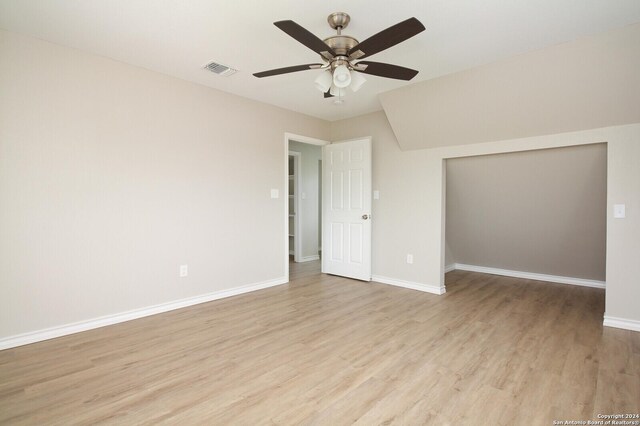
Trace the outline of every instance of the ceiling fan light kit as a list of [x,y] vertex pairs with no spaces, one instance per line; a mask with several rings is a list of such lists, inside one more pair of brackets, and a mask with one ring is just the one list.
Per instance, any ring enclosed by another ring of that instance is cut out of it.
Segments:
[[360,73],[408,81],[412,79],[419,71],[395,65],[361,60],[367,57],[380,52],[408,39],[426,29],[416,18],[410,18],[384,30],[370,37],[361,43],[354,37],[342,34],[342,30],[347,27],[350,21],[349,15],[343,12],[331,13],[327,19],[330,26],[337,31],[337,35],[331,36],[322,40],[295,22],[290,20],[274,22],[274,25],[318,54],[324,63],[299,65],[256,73],[253,75],[259,78],[312,69],[322,69],[323,71],[315,80],[315,87],[324,93],[324,98],[337,96],[341,104],[347,86],[354,92],[358,91],[367,80]]

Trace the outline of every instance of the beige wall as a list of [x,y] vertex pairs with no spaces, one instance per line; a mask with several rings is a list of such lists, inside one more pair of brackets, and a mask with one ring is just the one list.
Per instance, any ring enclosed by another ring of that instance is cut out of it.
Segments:
[[450,257],[444,264],[456,263],[603,281],[605,280],[606,240],[606,143],[571,147],[451,159],[446,161],[446,243],[450,250]]
[[[270,200],[270,188],[285,190],[283,138],[285,131],[332,141],[373,135],[373,185],[381,194],[373,205],[373,272],[377,275],[433,286],[443,282],[444,252],[444,160],[450,158],[608,142],[607,229],[607,316],[640,320],[636,302],[640,297],[640,237],[640,124],[524,138],[497,141],[403,152],[383,111],[347,120],[329,123],[81,52],[10,33],[0,32],[0,237],[0,338],[246,285],[284,278],[284,221],[286,197]],[[612,219],[613,203],[627,203],[627,219]],[[178,264],[189,263],[189,278],[178,279]],[[406,253],[414,254],[414,265],[406,264]],[[430,119],[425,109],[416,120]]]
[[[406,152],[401,152],[384,112],[377,112],[354,118],[331,123],[331,141],[346,140],[364,136],[372,136],[372,189],[380,191],[380,198],[372,201],[372,274],[412,282],[427,284],[428,266],[425,257],[425,236],[428,231],[428,221],[440,219],[426,217],[425,205],[428,201],[429,194],[424,191],[422,184],[427,181],[429,175],[427,166],[429,159],[429,152],[425,150]],[[406,254],[414,254],[414,264],[406,264]],[[428,284],[440,286],[437,281]]]
[[[607,142],[607,175],[606,316],[633,321],[640,321],[636,300],[640,300],[640,263],[636,261],[640,256],[640,138],[640,124],[620,126],[535,137],[411,151],[401,151],[391,127],[382,112],[331,123],[333,141],[370,135],[373,139],[373,176],[374,188],[381,188],[381,198],[373,203],[373,270],[375,274],[413,283],[417,286],[433,287],[444,283],[445,251],[445,159],[535,150]],[[614,203],[626,203],[627,219],[614,219],[612,212]],[[414,255],[414,265],[406,264],[405,257],[408,252]]]
[[[284,278],[284,221],[286,201],[283,173],[285,131],[328,140],[328,123],[323,121],[82,52],[0,30],[0,338],[265,281]],[[189,277],[178,279],[178,264],[189,264]],[[270,188],[280,189],[280,199],[270,199]]]
[[301,157],[300,190],[305,193],[305,198],[299,198],[301,213],[299,220],[301,219],[302,240],[301,257],[308,257],[317,256],[320,243],[320,224],[321,216],[319,211],[320,203],[319,163],[322,158],[322,150],[321,146],[291,141],[289,143],[289,151],[301,152]]
[[504,140],[640,122],[640,23],[627,27],[528,53],[473,69],[410,85],[380,95],[380,100],[400,145],[405,150]]
[[[640,321],[640,311],[638,304],[640,297],[640,138],[640,124],[624,134],[616,135],[615,143],[608,143],[608,175],[607,252],[607,277],[606,314],[611,317]],[[620,219],[613,218],[613,204],[626,204],[626,219]],[[640,324],[636,330],[640,331]]]
[[[445,159],[552,148],[607,142],[607,171],[606,314],[609,318],[621,318],[640,331],[640,312],[632,301],[640,300],[640,245],[640,218],[638,205],[640,193],[640,60],[640,23],[607,33],[544,49],[478,68],[412,85],[379,95],[385,112],[332,123],[332,140],[372,135],[374,147],[374,185],[385,186],[392,193],[388,203],[382,199],[373,206],[381,212],[374,217],[374,270],[379,274],[432,287],[444,283],[445,241]],[[627,204],[627,219],[614,219],[612,212],[614,202]],[[416,261],[412,266],[403,262],[408,252],[413,254]]]

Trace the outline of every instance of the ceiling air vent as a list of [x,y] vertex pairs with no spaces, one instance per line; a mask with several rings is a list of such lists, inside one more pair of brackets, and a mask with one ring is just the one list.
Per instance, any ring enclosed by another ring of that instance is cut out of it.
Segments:
[[222,64],[211,62],[206,65],[205,68],[206,69],[216,74],[223,76],[229,76],[237,72],[237,70]]

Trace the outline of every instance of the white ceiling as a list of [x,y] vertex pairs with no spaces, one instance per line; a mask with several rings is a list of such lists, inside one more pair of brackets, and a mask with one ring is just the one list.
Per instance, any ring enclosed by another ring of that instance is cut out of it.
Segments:
[[[381,109],[377,95],[397,87],[459,71],[525,52],[633,23],[640,22],[640,0],[406,0],[394,2],[387,0],[270,0],[0,0],[0,28],[30,35],[52,42],[76,48],[243,96],[329,120],[345,118]],[[336,10],[351,14],[351,23],[344,32],[361,40],[414,15],[427,27],[426,31],[384,52],[372,56],[371,60],[392,63],[421,71],[410,83],[372,76],[357,94],[349,92],[343,105],[335,105],[314,88],[313,81],[320,71],[314,70],[260,79],[253,77],[251,73],[285,66],[320,62],[317,55],[272,25],[275,20],[292,19],[321,38],[336,34],[326,23],[326,17]],[[238,73],[230,77],[221,77],[201,69],[210,60],[239,69]]]

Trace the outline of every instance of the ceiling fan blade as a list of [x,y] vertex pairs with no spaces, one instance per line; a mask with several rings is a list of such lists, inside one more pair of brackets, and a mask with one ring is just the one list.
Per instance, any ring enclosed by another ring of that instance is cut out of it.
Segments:
[[330,94],[330,90],[328,90],[328,91],[324,93],[324,98],[327,98],[334,97],[334,95]]
[[305,64],[303,65],[299,65],[270,70],[256,73],[253,74],[254,76],[259,78],[277,75],[306,70],[313,69],[319,69],[323,64]]
[[319,54],[326,57],[329,55],[328,60],[337,54],[326,43],[298,24],[291,20],[285,20],[283,21],[274,22],[274,25],[302,44]]
[[349,50],[348,55],[351,59],[360,59],[377,53],[387,49],[408,39],[425,30],[424,26],[417,18],[413,17],[388,28],[370,37]]
[[418,74],[418,71],[412,69],[390,64],[384,63],[365,61],[361,61],[353,68],[357,71],[367,74],[389,78],[403,80],[410,80]]

